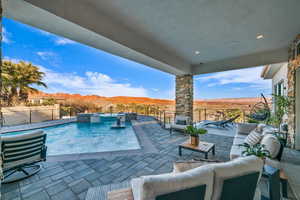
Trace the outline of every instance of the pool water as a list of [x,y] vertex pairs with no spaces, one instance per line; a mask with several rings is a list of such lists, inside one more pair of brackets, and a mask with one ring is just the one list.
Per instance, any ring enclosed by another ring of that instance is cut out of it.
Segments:
[[[47,133],[47,155],[59,155],[70,154],[102,152],[115,151],[140,149],[140,145],[133,129],[130,122],[126,123],[126,127],[121,129],[113,129],[109,128],[115,123],[115,120],[103,120],[99,123],[81,123],[75,122],[38,129]],[[33,130],[28,130],[26,131],[21,131],[17,132],[7,133],[4,135],[12,135],[25,133],[35,131]]]

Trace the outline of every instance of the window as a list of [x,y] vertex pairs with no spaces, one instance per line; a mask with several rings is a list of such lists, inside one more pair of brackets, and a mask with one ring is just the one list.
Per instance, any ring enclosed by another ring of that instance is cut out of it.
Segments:
[[[285,82],[282,81],[278,82],[278,83],[274,85],[274,94],[277,96],[283,96],[284,94],[284,83]],[[276,97],[273,97],[273,104],[274,102],[273,106],[275,113],[277,109],[275,105],[276,105]]]
[[283,81],[281,81],[275,85],[274,88],[274,94],[280,96],[284,95],[284,90],[283,92],[284,88],[284,84]]

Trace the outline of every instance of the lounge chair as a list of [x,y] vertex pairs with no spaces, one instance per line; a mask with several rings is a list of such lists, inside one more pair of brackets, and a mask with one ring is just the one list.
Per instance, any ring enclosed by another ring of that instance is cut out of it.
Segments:
[[192,124],[190,118],[191,117],[180,115],[179,115],[175,116],[175,118],[174,123],[170,124],[170,135],[171,135],[173,130],[175,129],[176,130],[184,131],[187,126]]
[[41,166],[36,163],[46,160],[46,152],[47,148],[45,144],[46,140],[46,134],[42,131],[38,131],[34,132],[20,135],[1,136],[1,149],[2,167],[4,175],[4,181],[1,183],[8,183],[17,181],[26,178],[35,174],[41,170]]
[[202,126],[214,125],[214,126],[222,128],[226,128],[230,126],[228,125],[233,125],[233,122],[239,117],[241,116],[239,115],[236,116],[227,120],[223,120],[214,122],[208,122],[203,124]]

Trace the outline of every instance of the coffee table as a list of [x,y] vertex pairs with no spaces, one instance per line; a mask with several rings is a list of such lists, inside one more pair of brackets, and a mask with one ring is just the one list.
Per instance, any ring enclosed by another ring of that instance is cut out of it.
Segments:
[[202,153],[206,154],[205,155],[205,159],[208,159],[208,154],[211,150],[212,152],[212,154],[215,155],[215,144],[213,143],[204,142],[200,141],[198,146],[195,146],[190,144],[190,140],[188,140],[183,143],[179,145],[179,156],[182,156],[182,149],[185,149]]

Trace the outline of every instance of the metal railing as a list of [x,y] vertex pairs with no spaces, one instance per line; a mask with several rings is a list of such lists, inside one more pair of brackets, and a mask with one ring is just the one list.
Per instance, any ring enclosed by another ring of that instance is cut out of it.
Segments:
[[[235,116],[239,115],[239,117],[234,121],[236,122],[243,123],[247,121],[247,116],[250,112],[249,110],[239,109],[215,109],[203,108],[201,109],[197,109],[193,111],[193,123],[199,123],[199,122],[208,120],[213,121],[217,121],[224,120],[235,117]],[[158,111],[158,112],[154,117],[162,127],[167,128],[169,124],[174,123],[175,115],[175,111],[168,111],[164,110],[162,111]]]
[[[241,116],[235,122],[246,122],[247,115],[251,111],[242,109],[224,109],[202,108],[198,108],[193,111],[193,123],[197,123],[206,120],[216,121],[228,119],[233,117],[237,115]],[[175,111],[167,110],[153,109],[149,108],[143,109],[139,109],[141,110],[135,109],[129,110],[113,109],[108,112],[103,112],[106,113],[133,112],[137,113],[139,115],[150,116],[157,120],[162,127],[167,128],[169,124],[173,123],[175,118]],[[69,109],[59,112],[58,116],[54,114],[58,110],[52,109],[45,109],[42,111],[48,113],[44,120],[39,121],[45,121],[54,120],[76,116],[80,112],[77,112],[75,108],[70,107]],[[30,109],[25,111],[21,114],[23,118],[23,123],[19,124],[32,123],[37,121],[37,115],[41,115],[41,112],[34,109]],[[12,120],[12,116],[8,117],[9,114],[15,114],[12,112],[2,112],[2,121],[3,125],[6,125],[8,120]],[[18,111],[19,115],[21,111]]]
[[30,108],[25,110],[21,110],[3,111],[1,113],[1,126],[10,125],[16,125],[32,123],[37,122],[47,121],[56,120],[60,119],[59,112],[57,109],[41,109],[43,110],[31,109]]

